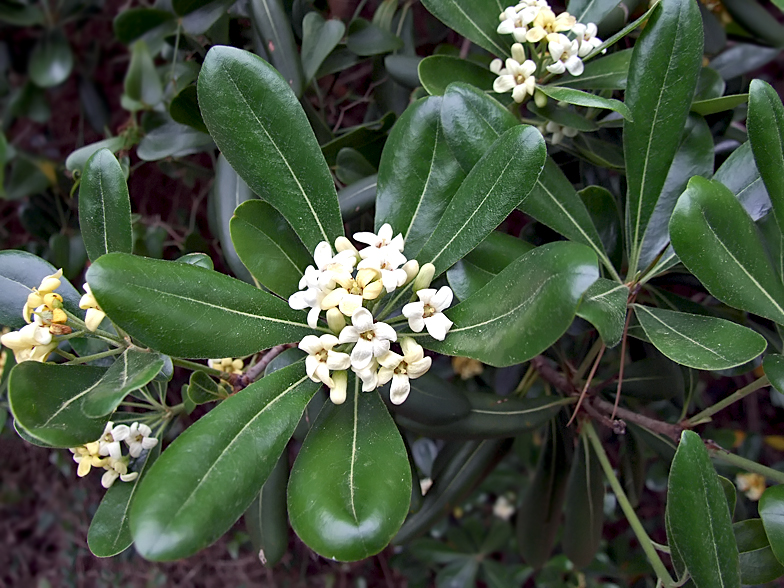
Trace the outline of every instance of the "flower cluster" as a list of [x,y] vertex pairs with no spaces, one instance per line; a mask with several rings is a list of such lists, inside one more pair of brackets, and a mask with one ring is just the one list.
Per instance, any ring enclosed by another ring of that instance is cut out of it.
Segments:
[[80,308],[86,310],[85,319],[85,324],[88,330],[94,333],[106,315],[100,307],[92,293],[88,283],[84,283],[83,286],[85,293],[81,298],[79,304]]
[[[355,240],[367,246],[359,250],[345,237],[339,237],[335,243],[336,254],[327,241],[319,243],[314,252],[315,266],[308,266],[299,284],[300,290],[289,298],[290,307],[300,310],[308,309],[308,323],[311,328],[317,327],[321,311],[326,311],[327,324],[334,334],[308,335],[298,345],[306,354],[306,373],[314,381],[327,384],[332,402],[338,405],[346,400],[347,370],[351,369],[361,380],[363,391],[371,391],[391,381],[391,402],[401,404],[410,393],[410,381],[428,372],[432,361],[412,337],[400,337],[392,324],[407,321],[409,328],[417,334],[426,329],[431,336],[442,341],[453,324],[442,312],[452,303],[452,291],[445,286],[438,290],[428,288],[435,269],[432,264],[425,264],[420,268],[417,260],[407,260],[403,253],[404,240],[401,234],[395,236],[391,226],[385,223],[377,233],[361,232],[354,235]],[[389,323],[376,320],[372,312],[379,308],[386,297],[392,298],[388,304],[392,306],[403,293],[392,296],[397,289],[412,283],[412,289],[418,299],[403,306],[402,315],[391,319]],[[399,343],[402,354],[391,350],[392,343]]]
[[[603,43],[597,36],[597,26],[593,23],[583,24],[576,21],[575,17],[566,12],[556,15],[545,0],[521,0],[517,5],[508,7],[499,15],[498,34],[511,34],[516,42],[511,47],[512,57],[505,60],[495,59],[489,68],[498,76],[494,83],[493,90],[498,93],[512,92],[513,99],[519,103],[534,95],[537,82],[536,75],[545,73],[537,70],[542,66],[551,74],[559,75],[568,72],[573,76],[580,76],[585,71],[582,59]],[[533,59],[526,59],[526,48],[522,43],[526,43]]]
[[[105,469],[101,481],[102,487],[109,489],[118,478],[125,483],[135,480],[138,476],[137,472],[128,472],[128,468],[131,458],[138,458],[143,452],[156,446],[159,440],[150,436],[152,431],[147,425],[134,422],[130,427],[126,425],[114,425],[111,421],[106,424],[104,432],[98,440],[69,450],[73,453],[73,460],[78,464],[77,475],[82,478],[87,475],[93,467]],[[128,455],[122,455],[122,444],[123,440],[128,448]]]
[[219,370],[224,373],[238,375],[243,373],[244,364],[243,360],[231,358],[213,359],[208,359],[208,367]]

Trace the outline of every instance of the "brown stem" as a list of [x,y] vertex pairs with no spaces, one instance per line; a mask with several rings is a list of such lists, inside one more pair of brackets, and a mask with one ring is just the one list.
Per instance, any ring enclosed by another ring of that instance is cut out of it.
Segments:
[[584,400],[603,356],[606,346],[602,345],[599,351],[583,388],[572,416],[567,424],[567,428],[572,422],[578,413],[583,401]]
[[621,407],[616,407],[611,403],[595,396],[589,401],[593,407],[603,412],[612,414],[614,412],[622,419],[639,425],[654,432],[662,434],[678,442],[684,427],[664,422],[644,416]]
[[576,394],[577,390],[574,386],[564,375],[554,368],[544,356],[540,355],[531,359],[531,364],[539,374],[541,378],[556,388],[568,394]]
[[293,346],[293,344],[281,344],[270,349],[262,355],[258,362],[248,369],[246,373],[238,376],[230,381],[235,391],[238,391],[248,386],[261,376],[266,368],[274,358],[281,354],[285,350]]

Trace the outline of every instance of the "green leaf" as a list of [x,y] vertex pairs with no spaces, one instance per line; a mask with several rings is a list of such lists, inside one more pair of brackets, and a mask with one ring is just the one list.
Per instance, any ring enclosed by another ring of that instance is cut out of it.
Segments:
[[239,257],[257,280],[264,286],[279,295],[286,298],[299,289],[298,284],[306,267],[312,263],[312,258],[288,223],[271,205],[259,200],[248,200],[237,208],[230,224],[232,241]]
[[80,184],[79,201],[79,221],[85,246],[90,260],[94,261],[106,253],[115,252],[131,253],[133,245],[130,202],[128,190],[122,168],[117,160],[108,149],[102,149],[89,158],[85,166]]
[[615,271],[605,251],[603,243],[583,202],[574,189],[571,183],[555,162],[549,156],[545,161],[545,165],[530,194],[517,208],[571,240],[591,247],[609,270]]
[[759,504],[759,513],[762,520],[767,537],[770,543],[771,548],[776,558],[780,563],[784,561],[784,486],[780,485],[776,485],[766,489],[761,498]]
[[734,524],[733,529],[737,546],[739,551],[741,580],[743,584],[752,585],[765,584],[771,582],[784,575],[784,566],[776,559],[766,534],[763,521],[759,519],[749,519]]
[[561,520],[561,512],[564,501],[571,460],[571,439],[567,439],[568,430],[557,425],[554,419],[548,427],[547,439],[543,446],[534,476],[524,496],[517,514],[516,532],[519,549],[524,561],[536,569],[541,568],[549,558]]
[[733,192],[746,211],[754,221],[761,219],[769,212],[772,206],[770,199],[754,160],[750,143],[746,142],[739,146],[724,162],[714,174],[713,179],[722,183]]
[[637,271],[641,242],[662,190],[670,167],[678,147],[700,71],[703,45],[701,19],[697,4],[689,0],[662,0],[635,45],[630,66],[625,101],[634,116],[634,122],[625,122],[623,139],[628,181],[626,218],[630,253],[629,274],[633,275]]
[[588,321],[596,327],[605,345],[610,348],[616,346],[621,340],[625,323],[629,290],[626,285],[610,280],[599,278],[586,290],[575,314]]
[[[436,267],[436,275],[442,273],[482,241],[527,196],[540,173],[546,157],[546,149],[543,139],[535,128],[520,125],[504,133],[474,167],[460,186],[444,212],[442,217],[417,257],[420,263],[432,262]],[[466,211],[472,211],[467,217]]]
[[336,47],[343,36],[346,28],[342,21],[334,19],[326,20],[318,13],[314,11],[306,14],[302,22],[303,31],[301,55],[302,65],[304,72],[304,84],[308,84],[313,79],[324,60]]
[[177,16],[184,16],[202,8],[211,3],[214,0],[171,0],[172,8]]
[[694,101],[691,106],[691,111],[701,115],[706,116],[735,109],[738,106],[747,102],[749,94],[738,94],[719,97],[705,100]]
[[65,164],[67,170],[72,172],[78,170],[81,172],[88,159],[94,154],[102,149],[106,149],[114,153],[123,148],[126,140],[122,137],[109,137],[109,138],[93,143],[84,146],[74,151],[68,155]]
[[718,586],[729,588],[740,587],[740,579],[738,549],[733,536],[731,519],[725,495],[700,436],[691,431],[684,431],[671,466],[668,484],[667,509],[673,540],[697,588],[712,588]]
[[231,391],[224,385],[219,384],[207,374],[205,372],[196,370],[192,373],[188,384],[187,393],[189,399],[196,405],[203,404],[220,400],[224,400],[230,396]]
[[657,260],[669,243],[669,222],[679,197],[686,188],[690,178],[697,175],[707,177],[712,175],[714,167],[714,144],[710,129],[703,118],[695,115],[690,115],[686,122],[682,137],[669,170],[658,200],[645,230],[640,248],[639,261],[640,268],[646,268]]
[[349,147],[344,147],[338,153],[336,160],[335,174],[340,181],[348,185],[356,182],[370,176],[376,175],[377,169],[356,149]]
[[421,343],[428,348],[445,354],[470,357],[495,366],[513,365],[530,359],[554,343],[566,330],[572,322],[581,296],[598,277],[596,257],[591,250],[582,245],[565,242],[557,242],[540,247],[524,255],[508,266],[481,290],[445,313],[455,323],[444,342],[438,342],[428,337],[423,337]]
[[767,343],[763,337],[750,329],[729,321],[722,319],[647,307],[634,304],[635,314],[646,334],[659,351],[672,360],[682,365],[703,370],[721,370],[741,365],[757,357],[765,350]]
[[131,530],[137,551],[145,558],[155,561],[166,561],[190,556],[213,542],[229,529],[248,507],[258,493],[285,447],[307,404],[320,386],[305,375],[303,364],[297,363],[260,380],[221,403],[177,437],[150,469],[140,485],[131,508]]
[[423,0],[423,4],[428,11],[450,28],[488,51],[492,54],[502,58],[510,56],[510,38],[496,32],[499,22],[498,16],[503,10],[503,6],[497,2],[462,2],[458,0]]
[[784,27],[771,14],[767,8],[754,0],[723,0],[722,4],[735,22],[758,38],[764,43],[781,48],[784,44]]
[[169,111],[170,115],[174,121],[191,127],[203,133],[208,133],[208,129],[204,123],[199,109],[197,97],[197,89],[195,84],[191,84],[182,89],[172,100],[169,106]]
[[[626,396],[638,399],[644,402],[651,402],[659,400],[666,400],[682,396],[684,392],[684,378],[682,368],[677,364],[657,352],[653,351],[645,358],[628,364],[624,370],[622,393]],[[616,389],[616,382],[612,382],[606,387],[614,393]]]
[[207,55],[198,80],[199,102],[205,122],[212,136],[228,161],[254,192],[277,208],[292,226],[310,252],[323,240],[331,242],[343,233],[336,192],[329,169],[320,154],[317,142],[305,115],[287,84],[273,68],[255,55],[230,47],[213,47]]
[[171,12],[153,8],[140,7],[123,10],[115,18],[113,22],[113,28],[115,36],[121,43],[128,45],[146,33],[166,23],[171,23],[174,19]]
[[200,152],[214,149],[213,141],[210,136],[189,126],[170,121],[156,128],[145,135],[140,142],[137,149],[137,156],[144,161],[156,161],[171,157],[181,157]]
[[573,128],[583,132],[592,132],[598,130],[598,126],[593,120],[589,119],[569,108],[559,106],[549,101],[544,107],[539,107],[534,103],[529,103],[527,107],[529,111],[549,121],[552,121],[560,125]]
[[245,513],[243,518],[254,548],[262,564],[271,567],[277,564],[286,553],[288,548],[289,532],[286,504],[286,489],[289,473],[288,458],[284,451],[263,486],[260,492]]
[[391,79],[404,87],[414,89],[420,86],[418,71],[419,64],[423,59],[415,55],[389,54],[384,57],[384,66]]
[[144,344],[165,354],[182,357],[240,357],[287,342],[296,341],[313,332],[305,322],[305,312],[292,310],[285,301],[242,282],[216,272],[192,265],[150,259],[117,253],[104,256],[91,266],[87,275],[92,291],[101,307],[117,325]]
[[8,0],[0,3],[0,22],[4,22],[17,27],[27,27],[35,25],[44,25],[47,20],[42,10],[37,6],[29,5],[12,0]]
[[382,149],[387,137],[387,133],[396,120],[395,112],[387,112],[381,119],[361,124],[352,128],[322,146],[322,154],[330,166],[336,165],[337,155],[343,148],[350,147],[356,149],[370,162],[374,163],[380,159]]
[[592,60],[586,64],[582,75],[577,77],[565,76],[551,84],[550,87],[559,86],[577,88],[588,90],[624,90],[627,84],[628,72],[633,50],[627,49],[612,53],[604,57]]
[[447,55],[433,55],[423,59],[419,64],[418,69],[419,80],[426,91],[431,95],[444,95],[449,85],[454,82],[459,82],[469,84],[483,91],[490,91],[497,76],[487,68],[473,61]]
[[566,10],[576,18],[577,22],[586,23],[594,23],[599,24],[604,18],[610,12],[620,3],[620,0],[569,0]]
[[338,193],[341,215],[348,220],[370,210],[374,206],[376,197],[377,185],[377,175],[375,174],[345,187]]
[[130,347],[118,358],[83,398],[81,403],[84,414],[88,417],[94,418],[106,416],[112,413],[129,393],[142,387],[154,379],[163,367],[164,359],[160,354],[147,352],[135,347]]
[[73,54],[66,37],[62,30],[54,29],[43,36],[35,45],[30,55],[30,61],[28,65],[28,73],[33,83],[42,88],[49,88],[59,85],[69,77],[73,67]]
[[145,452],[134,462],[129,471],[138,472],[139,476],[132,482],[122,482],[118,481],[107,490],[92,519],[87,536],[87,540],[90,551],[98,557],[111,557],[120,553],[132,545],[133,540],[131,535],[129,517],[130,506],[137,488],[148,469],[160,455],[161,449],[160,439],[156,446]]
[[379,230],[384,223],[390,223],[395,233],[401,232],[405,240],[405,251],[408,258],[415,258],[438,224],[449,204],[466,176],[447,145],[441,126],[441,116],[442,97],[430,97],[418,101],[409,106],[394,126],[384,149],[379,167],[376,203],[375,229]]
[[139,39],[131,47],[131,59],[124,82],[124,90],[126,95],[133,100],[148,106],[155,106],[163,99],[163,89],[160,78],[155,67],[151,53],[145,41]]
[[734,518],[737,502],[737,491],[734,483],[730,480],[722,476],[718,476],[718,478],[726,497],[731,519]]
[[628,121],[633,122],[632,114],[627,106],[622,102],[618,100],[605,98],[576,89],[564,87],[546,86],[538,86],[538,88],[544,94],[557,101],[584,107],[607,109],[617,112]]
[[509,438],[536,429],[554,417],[564,406],[573,402],[571,399],[565,399],[555,396],[549,396],[532,399],[520,399],[509,397],[501,397],[492,393],[464,391],[464,393],[470,403],[470,409],[465,417],[446,424],[430,424],[423,426],[420,419],[398,418],[398,422],[401,426],[421,435],[437,439],[465,440],[470,439]]
[[577,568],[584,568],[592,562],[600,546],[604,519],[604,499],[605,495],[604,480],[600,463],[591,449],[588,439],[581,435],[566,487],[564,513],[563,548],[564,552]]
[[765,374],[768,378],[772,386],[780,393],[784,394],[784,356],[772,354],[770,355],[766,355],[763,361],[763,369]]
[[620,268],[622,264],[623,246],[621,216],[617,201],[611,192],[601,186],[588,186],[578,193],[591,218],[611,263],[616,268]]
[[378,553],[388,544],[400,527],[408,511],[411,493],[411,472],[404,443],[384,404],[376,393],[363,394],[353,380],[347,402],[342,405],[326,403],[303,445],[293,466],[288,487],[288,511],[292,528],[308,546],[323,557],[346,561],[357,561]]
[[380,27],[362,18],[356,18],[349,24],[346,45],[350,51],[359,56],[368,56],[384,54],[401,49],[404,45],[403,40],[391,32]]
[[756,164],[771,200],[775,217],[779,227],[784,227],[784,179],[781,174],[784,167],[784,107],[776,91],[768,84],[761,80],[753,80],[750,86],[747,125],[749,140]]
[[784,287],[772,267],[755,225],[733,194],[720,183],[696,177],[689,181],[687,189],[679,198],[670,221],[670,236],[676,253],[683,263],[705,286],[712,295],[728,305],[745,310],[784,324]]
[[461,388],[433,374],[427,373],[422,376],[410,381],[411,391],[405,402],[399,405],[389,403],[390,386],[385,386],[380,389],[380,393],[387,405],[396,415],[423,425],[427,425],[428,430],[433,426],[448,424],[462,419],[469,415],[472,406]]
[[[0,252],[0,304],[0,324],[13,328],[21,328],[26,324],[22,316],[22,311],[32,288],[37,288],[45,276],[56,273],[56,268],[46,261],[28,252],[8,249]],[[61,286],[55,291],[62,296],[66,310],[78,316],[82,316],[82,312],[79,308],[79,301],[81,296],[65,278],[61,278]]]
[[469,84],[456,82],[449,85],[443,97],[441,122],[447,142],[455,157],[467,174],[501,135],[519,124],[516,118],[497,101]]
[[81,399],[97,386],[106,370],[98,367],[75,365],[60,365],[26,361],[15,366],[10,374],[8,384],[8,403],[15,419],[28,434],[39,441],[54,447],[73,447],[97,440],[102,433],[107,419],[87,417],[81,410]]
[[197,253],[189,253],[181,256],[175,260],[179,263],[184,263],[201,267],[206,269],[213,270],[214,268],[214,264],[211,257],[204,253],[195,252]]
[[[283,2],[279,0],[252,0],[249,4],[252,21],[263,41],[265,49],[271,63],[280,74],[297,97],[301,96],[304,86],[302,66],[291,26]],[[221,50],[225,50],[229,47],[222,47]],[[227,71],[225,75],[232,76]]]

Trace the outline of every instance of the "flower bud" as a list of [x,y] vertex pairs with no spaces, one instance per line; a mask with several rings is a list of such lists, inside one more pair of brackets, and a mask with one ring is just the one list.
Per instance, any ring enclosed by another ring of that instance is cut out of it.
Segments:
[[544,93],[537,89],[534,95],[534,101],[537,107],[543,108],[547,105],[548,101],[548,97]]
[[335,247],[337,252],[352,251],[358,253],[357,249],[354,246],[349,239],[343,236],[341,236],[335,239]]
[[401,286],[406,285],[414,279],[418,273],[420,268],[417,260],[408,260],[402,267],[406,274],[406,279],[404,283],[399,285]]
[[335,386],[330,388],[330,399],[335,405],[344,403],[346,399],[347,381],[347,372],[344,370],[340,371],[337,371],[332,374],[332,378]]
[[422,289],[428,288],[430,285],[435,273],[435,266],[431,263],[426,263],[420,269],[414,281],[413,288],[414,293]]
[[328,309],[326,314],[327,322],[329,327],[336,335],[339,334],[346,325],[345,317],[341,311],[338,308],[335,307]]

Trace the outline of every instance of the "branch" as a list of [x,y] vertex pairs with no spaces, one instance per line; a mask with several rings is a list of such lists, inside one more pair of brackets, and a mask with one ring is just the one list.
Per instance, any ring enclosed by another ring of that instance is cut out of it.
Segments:
[[594,397],[590,401],[594,408],[609,414],[615,413],[621,418],[625,420],[639,425],[654,432],[662,434],[678,442],[684,428],[680,425],[675,425],[647,417],[631,411],[620,406],[615,409],[614,405],[598,397]]

